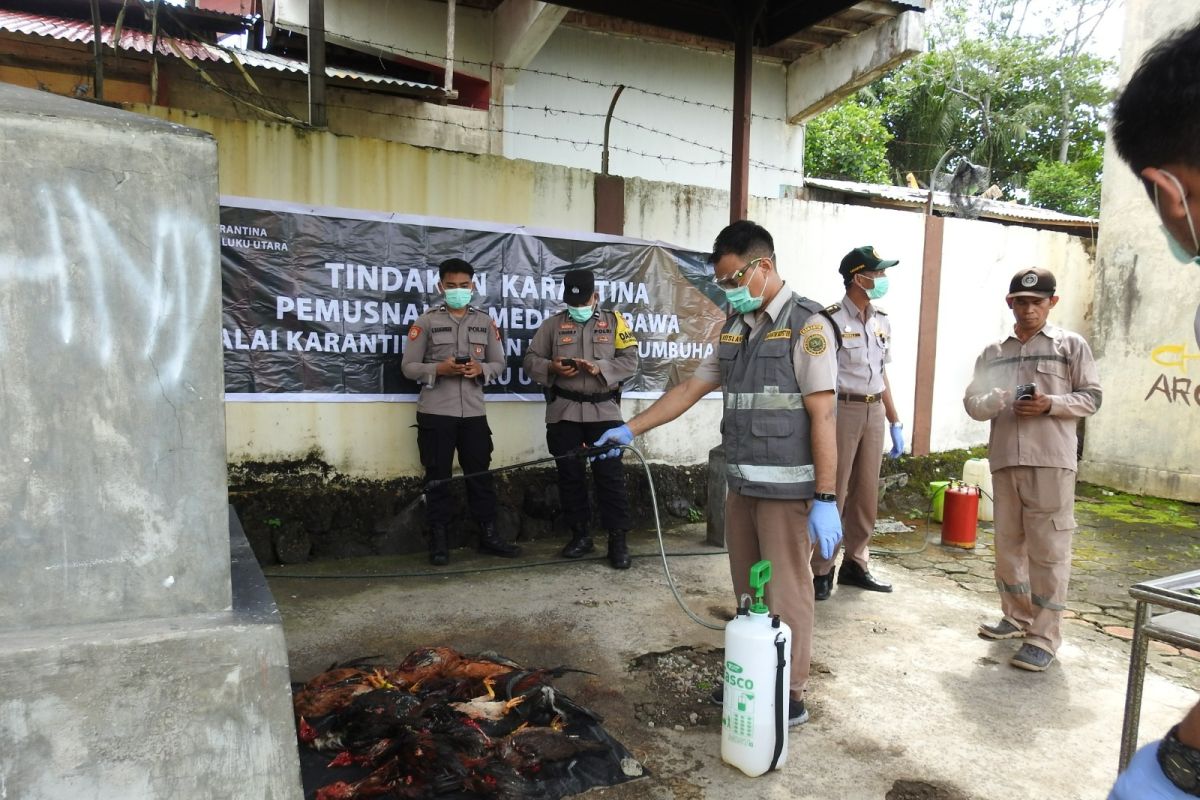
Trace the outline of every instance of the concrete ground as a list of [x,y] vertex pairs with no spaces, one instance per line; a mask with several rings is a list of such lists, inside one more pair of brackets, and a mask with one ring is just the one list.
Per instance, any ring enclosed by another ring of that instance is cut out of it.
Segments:
[[[555,558],[559,542],[533,542],[515,563],[455,550],[447,573],[429,577],[423,558],[414,557],[347,560],[265,570],[283,617],[294,679],[304,680],[335,662],[365,655],[397,661],[418,645],[446,644],[466,652],[494,650],[530,666],[568,665],[597,673],[564,677],[556,685],[605,717],[605,727],[647,767],[649,777],[589,794],[613,798],[733,798],[753,791],[763,797],[964,800],[1022,797],[1103,798],[1115,776],[1128,662],[1128,643],[1121,639],[1121,596],[1138,576],[1127,573],[1121,547],[1133,547],[1142,557],[1139,569],[1185,571],[1174,549],[1191,546],[1196,530],[1185,528],[1162,540],[1167,556],[1158,560],[1128,523],[1097,528],[1081,510],[1081,548],[1094,566],[1077,565],[1081,593],[1072,603],[1087,610],[1068,623],[1058,661],[1042,675],[1018,671],[1006,664],[1015,642],[986,643],[975,635],[977,623],[997,617],[995,590],[987,588],[990,550],[986,531],[974,551],[943,548],[935,540],[916,553],[876,557],[873,570],[897,586],[890,596],[837,587],[831,600],[819,604],[809,703],[813,720],[790,733],[788,762],[782,772],[751,780],[720,761],[720,718],[702,707],[685,725],[655,725],[638,711],[648,704],[670,702],[644,671],[630,669],[636,657],[682,647],[720,648],[723,634],[695,624],[680,610],[667,586],[651,532],[638,532],[632,541],[639,556],[629,572],[612,571],[603,561],[564,562]],[[726,557],[705,544],[702,524],[672,530],[667,540],[670,566],[686,602],[699,616],[716,621],[732,607]],[[1142,741],[1157,738],[1197,700],[1190,679],[1200,672],[1188,653],[1156,652],[1146,679]],[[881,538],[881,549],[920,550],[921,532]]]

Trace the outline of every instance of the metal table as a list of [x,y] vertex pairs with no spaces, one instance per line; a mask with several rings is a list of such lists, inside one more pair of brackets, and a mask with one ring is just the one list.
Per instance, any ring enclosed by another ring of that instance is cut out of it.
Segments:
[[[1200,597],[1187,590],[1200,586],[1200,570],[1188,572],[1136,584],[1130,588],[1130,595],[1136,602],[1134,629],[1130,658],[1125,711],[1118,768],[1123,771],[1136,751],[1145,671],[1149,640],[1158,640],[1183,648],[1200,649]],[[1155,615],[1151,612],[1155,606],[1173,610]]]

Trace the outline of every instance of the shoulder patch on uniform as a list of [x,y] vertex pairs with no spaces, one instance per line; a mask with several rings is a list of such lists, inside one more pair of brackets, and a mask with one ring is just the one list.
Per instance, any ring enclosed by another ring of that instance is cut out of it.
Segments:
[[724,333],[720,335],[719,343],[740,344],[744,341],[744,336],[740,334]]
[[812,356],[819,356],[825,353],[829,347],[826,339],[823,334],[818,333],[814,333],[807,336],[803,339],[803,346],[806,353]]
[[614,312],[616,323],[615,332],[616,338],[615,345],[615,349],[622,350],[637,345],[637,340],[633,333],[629,328],[624,316],[618,312]]
[[835,313],[841,309],[840,303],[835,303],[825,307],[824,312],[830,314]]
[[422,331],[422,328],[416,325],[411,325],[409,329],[408,336],[409,340],[414,340],[419,337]]
[[824,332],[824,325],[820,323],[813,323],[803,327],[800,331],[801,336],[802,335],[815,332]]
[[790,339],[792,335],[792,330],[789,328],[783,328],[781,329],[772,331],[766,334],[765,340],[782,339]]

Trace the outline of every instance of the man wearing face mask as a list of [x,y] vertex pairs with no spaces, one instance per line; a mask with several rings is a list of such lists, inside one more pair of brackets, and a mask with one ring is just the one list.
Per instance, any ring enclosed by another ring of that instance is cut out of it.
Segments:
[[[523,361],[526,373],[546,389],[547,446],[552,455],[561,456],[587,445],[611,428],[621,426],[620,392],[622,383],[636,372],[638,364],[637,341],[620,313],[596,307],[599,300],[592,271],[584,269],[566,271],[563,280],[563,299],[568,308],[546,318],[532,339]],[[626,538],[631,523],[624,474],[620,460],[593,460],[592,477],[602,525],[607,532],[607,560],[614,569],[628,569],[631,564]],[[562,458],[556,461],[560,500],[572,534],[561,554],[567,559],[581,558],[595,549],[589,530],[591,511],[585,477],[585,461],[580,458]]]
[[[1149,50],[1117,100],[1114,110],[1113,139],[1119,153],[1143,181],[1164,228],[1172,254],[1182,264],[1200,264],[1200,47],[1200,24],[1168,36]],[[1139,749],[1112,789],[1109,800],[1173,800],[1200,796],[1200,704],[1195,705],[1163,738]],[[1200,307],[1194,321],[1195,339],[1200,347]],[[1192,281],[1200,276],[1192,270]]]
[[[469,304],[473,291],[474,267],[464,260],[453,258],[440,263],[438,290],[444,296],[444,303],[431,308],[410,325],[402,361],[402,374],[421,385],[417,408],[417,443],[425,473],[430,563],[438,567],[449,563],[448,527],[453,513],[448,483],[428,484],[450,478],[456,450],[464,474],[485,473],[489,468],[493,442],[486,417],[483,386],[504,371],[505,359],[499,331],[486,312]],[[496,529],[497,501],[491,474],[484,474],[466,479],[468,510],[480,528],[479,551],[512,558],[520,554],[520,548],[505,541]]]
[[[727,492],[724,528],[735,598],[749,593],[749,568],[761,558],[772,561],[774,578],[766,587],[766,602],[792,628],[789,726],[800,725],[810,718],[803,701],[809,677],[814,611],[811,564],[814,549],[830,559],[842,534],[836,494],[837,455],[835,410],[836,366],[833,332],[819,305],[794,293],[778,273],[772,235],[756,223],[743,219],[724,228],[715,240],[711,257],[715,282],[723,291],[731,311],[712,353],[701,362],[693,376],[676,385],[627,424],[609,430],[594,444],[629,444],[635,436],[672,420],[719,387],[723,394],[722,440],[726,459]],[[619,457],[621,449],[604,454]]]
[[[888,457],[898,458],[904,451],[903,428],[894,405],[885,367],[890,362],[891,330],[887,314],[871,302],[883,298],[889,286],[886,271],[900,262],[882,259],[872,246],[856,247],[841,260],[839,271],[847,291],[841,302],[825,310],[840,332],[841,346],[838,351],[837,432],[838,458],[837,493],[842,521],[845,552],[837,583],[877,592],[892,592],[892,585],[875,577],[869,570],[869,546],[878,510],[878,483],[883,450],[885,417],[892,444]],[[836,554],[826,558],[815,552],[812,560],[815,600],[822,601],[831,595]]]

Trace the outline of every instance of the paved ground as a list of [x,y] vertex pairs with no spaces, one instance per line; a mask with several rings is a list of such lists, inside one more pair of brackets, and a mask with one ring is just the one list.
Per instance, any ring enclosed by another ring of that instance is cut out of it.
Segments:
[[[984,530],[974,551],[963,551],[921,542],[921,531],[879,538],[881,548],[920,551],[878,557],[876,570],[898,586],[891,596],[840,588],[819,610],[810,703],[814,719],[790,735],[788,764],[781,773],[751,780],[719,761],[720,720],[691,695],[674,697],[643,668],[648,654],[680,653],[718,659],[722,635],[693,623],[680,611],[666,585],[651,532],[637,533],[635,568],[619,574],[599,562],[565,563],[555,558],[558,542],[536,542],[516,564],[454,551],[449,572],[429,577],[422,558],[348,560],[266,570],[283,615],[294,678],[303,679],[338,661],[368,654],[397,660],[419,644],[447,644],[465,651],[495,650],[529,665],[569,664],[597,674],[562,678],[562,689],[606,717],[606,727],[648,768],[650,777],[592,793],[616,800],[730,798],[753,792],[763,797],[977,800],[1019,797],[1103,798],[1115,774],[1129,645],[1120,638],[1132,616],[1126,588],[1139,579],[1190,570],[1200,543],[1194,507],[1144,508],[1101,495],[1103,502],[1080,501],[1076,576],[1070,604],[1075,613],[1057,663],[1043,675],[1020,672],[1005,664],[1015,644],[983,642],[973,634],[977,623],[996,617],[996,599],[990,576],[990,536]],[[729,610],[727,560],[703,544],[702,525],[677,529],[668,536],[671,568],[690,608],[713,620]],[[1196,656],[1171,651],[1153,655],[1142,719],[1144,740],[1158,736],[1195,701]],[[662,725],[646,709],[679,706],[681,724]]]

